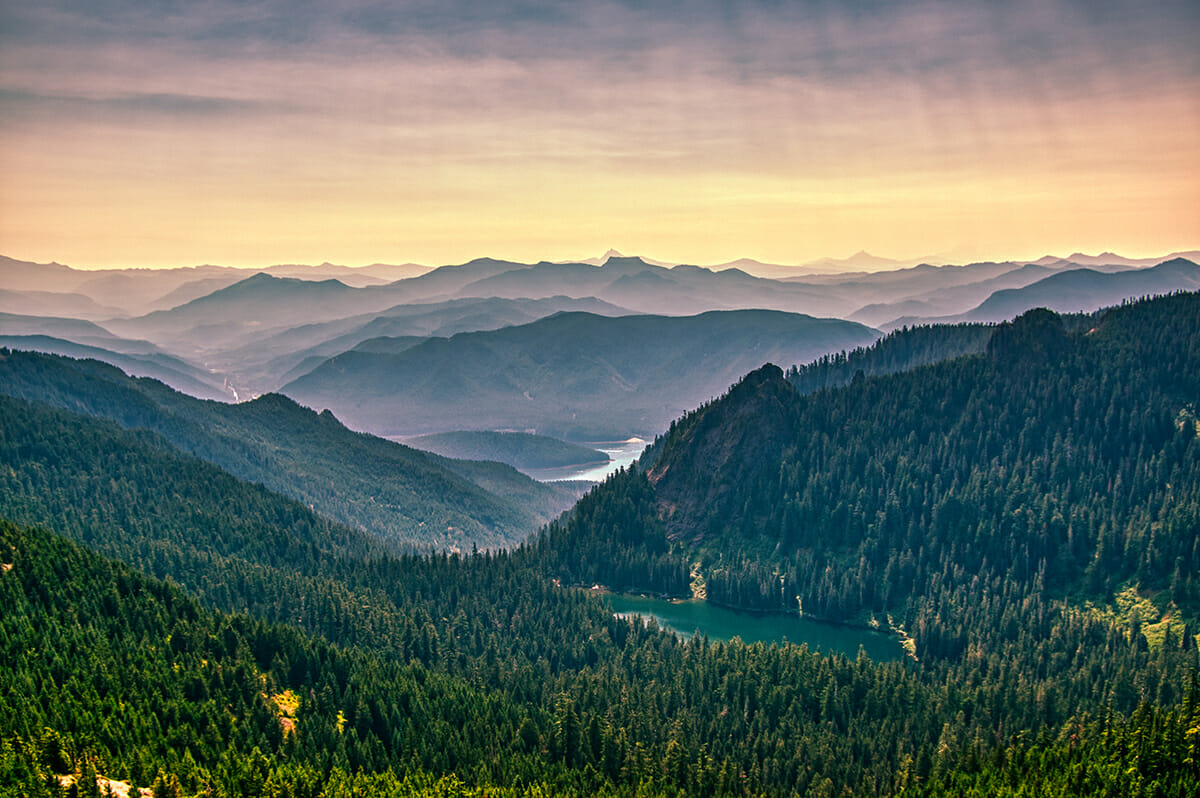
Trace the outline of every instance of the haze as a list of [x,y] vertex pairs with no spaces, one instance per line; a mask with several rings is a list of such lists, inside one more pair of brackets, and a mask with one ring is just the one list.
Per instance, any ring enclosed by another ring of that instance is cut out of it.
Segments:
[[172,266],[209,262],[246,266],[295,261],[452,263],[485,254],[519,260],[578,258],[613,246],[677,262],[718,263],[745,256],[787,264],[864,249],[898,259],[942,253],[960,263],[975,257],[1033,258],[1048,252],[1109,249],[1141,257],[1191,247],[1200,231],[1200,57],[1195,46],[1200,9],[1194,2],[885,3],[689,3],[674,13],[620,2],[502,5],[469,2],[296,4],[279,2],[179,4],[108,2],[0,3],[0,251],[15,257],[93,267]]

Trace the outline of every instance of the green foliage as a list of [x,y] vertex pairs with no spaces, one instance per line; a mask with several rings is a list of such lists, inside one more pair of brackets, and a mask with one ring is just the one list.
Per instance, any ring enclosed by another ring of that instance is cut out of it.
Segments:
[[[579,501],[566,520],[550,524],[538,535],[535,551],[545,567],[568,584],[588,586],[598,583],[619,591],[649,590],[677,597],[689,595],[691,575],[681,547],[668,540],[663,525],[656,519],[653,490],[642,472],[632,469],[619,471],[604,483],[603,491],[593,491]],[[592,533],[583,538],[572,532],[584,527]]]
[[0,391],[73,411],[107,417],[128,428],[155,430],[176,446],[247,481],[257,482],[294,498],[343,523],[368,531],[395,549],[488,547],[515,543],[570,505],[575,492],[537,483],[511,469],[495,466],[482,475],[486,488],[473,481],[476,474],[440,457],[346,429],[329,413],[318,414],[274,393],[237,405],[195,400],[152,380],[129,378],[116,369],[94,361],[76,361],[55,356],[13,351],[0,356]]
[[786,379],[801,393],[805,394],[824,388],[847,386],[860,373],[865,377],[890,374],[965,355],[971,355],[983,353],[994,329],[989,324],[957,324],[904,327],[892,332],[870,345],[837,354],[825,355],[803,366],[793,366],[786,372]]
[[[619,472],[519,551],[481,554],[395,555],[367,536],[178,451],[158,435],[16,399],[0,397],[0,513],[45,530],[0,523],[0,795],[61,795],[56,771],[70,769],[79,794],[97,794],[96,775],[148,785],[163,796],[538,795],[678,796],[966,794],[1192,795],[1200,791],[1195,584],[1200,441],[1184,409],[1200,394],[1200,296],[1185,295],[1122,307],[1076,332],[1039,317],[1014,323],[1010,344],[983,354],[800,396],[773,366],[760,369],[725,396],[676,423],[646,467]],[[652,626],[616,618],[586,592],[558,586],[549,578],[687,594],[698,561],[710,596],[744,606],[777,607],[800,595],[806,612],[895,622],[914,637],[918,659],[883,664],[814,654],[802,647],[681,640]],[[1155,610],[1173,619],[1147,638]]]
[[[996,330],[988,352],[800,396],[769,368],[756,372],[721,398],[678,421],[638,472],[612,478],[528,549],[549,575],[626,585],[616,572],[638,574],[637,588],[676,594],[684,564],[699,562],[709,601],[750,609],[794,610],[847,621],[878,620],[910,634],[920,670],[931,683],[950,685],[963,714],[943,730],[947,740],[975,740],[991,750],[1013,730],[1055,730],[1080,711],[1132,713],[1147,696],[1168,708],[1180,699],[1179,683],[1196,664],[1195,624],[1200,611],[1200,436],[1183,412],[1200,392],[1200,294],[1185,294],[1130,304],[1069,327],[1047,311],[1035,311]],[[1123,626],[1096,610],[1135,583],[1166,620],[1152,625],[1138,616]],[[939,765],[913,752],[922,779]],[[952,769],[967,755],[956,751],[940,767]],[[622,517],[617,535],[609,517]]]
[[[914,717],[938,717],[940,700],[897,664],[877,669],[865,660],[830,659],[793,647],[690,642],[614,618],[580,593],[533,584],[508,558],[414,559],[408,568],[432,600],[409,600],[410,613],[425,620],[408,656],[379,657],[364,648],[340,649],[288,627],[206,611],[172,586],[148,579],[53,535],[0,523],[0,599],[6,609],[0,624],[4,668],[0,673],[0,739],[9,740],[7,766],[16,780],[43,782],[55,757],[70,758],[84,782],[89,768],[106,777],[169,785],[172,776],[188,796],[209,788],[217,795],[282,794],[286,779],[315,792],[330,767],[344,769],[350,781],[405,768],[436,775],[454,773],[476,785],[545,783],[566,794],[653,792],[708,794],[776,793],[811,779],[814,769],[845,784],[888,783],[892,741],[880,729],[901,732]],[[275,696],[288,691],[300,697],[293,733],[285,733]],[[491,583],[508,571],[514,582],[479,599],[462,590]],[[450,615],[440,621],[422,612],[435,606]],[[781,733],[799,747],[778,747]],[[889,710],[901,700],[908,713]]]
[[1169,710],[1143,703],[1131,716],[1101,715],[1072,718],[1054,736],[1042,735],[1035,741],[1019,740],[987,757],[975,757],[972,767],[941,772],[925,784],[912,784],[905,794],[938,796],[951,794],[968,798],[1018,798],[1022,796],[1070,796],[1074,798],[1122,798],[1132,796],[1183,798],[1200,794],[1200,718],[1194,679],[1183,705]]
[[[1166,590],[1185,616],[1200,614],[1200,545],[1200,441],[1193,426],[1176,421],[1200,392],[1200,296],[1185,294],[1118,308],[1072,336],[1049,311],[1036,311],[996,329],[988,355],[959,358],[907,372],[871,378],[842,389],[790,395],[777,375],[764,372],[678,422],[661,442],[647,471],[653,494],[640,503],[649,513],[635,522],[642,529],[664,524],[670,537],[689,544],[679,558],[703,559],[709,599],[748,608],[789,609],[799,599],[805,611],[840,620],[893,612],[906,627],[936,625],[916,637],[924,651],[953,655],[968,634],[951,629],[957,620],[927,615],[935,604],[958,605],[989,592],[1106,599],[1130,579],[1151,592]],[[582,521],[573,522],[552,561],[579,561],[570,548],[602,560],[606,534]],[[604,486],[594,502],[624,503],[620,489]],[[648,559],[657,557],[661,546],[652,534],[644,545]],[[622,540],[611,552],[626,558],[630,543]]]

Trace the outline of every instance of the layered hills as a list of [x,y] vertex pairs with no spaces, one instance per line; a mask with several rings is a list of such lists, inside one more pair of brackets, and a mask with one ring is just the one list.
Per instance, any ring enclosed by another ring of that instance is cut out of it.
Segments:
[[99,304],[116,310],[115,316],[138,316],[152,311],[170,308],[246,279],[257,272],[276,276],[318,280],[336,279],[348,285],[360,286],[385,284],[425,273],[429,268],[413,264],[396,265],[378,264],[356,268],[326,263],[316,266],[293,264],[271,266],[260,270],[249,270],[211,265],[179,268],[147,269],[79,269],[57,263],[36,263],[0,256],[0,285],[12,291],[51,294],[81,295]]
[[[162,352],[155,347],[148,347],[148,351],[125,352],[77,343],[70,340],[42,335],[26,335],[12,336],[0,335],[0,347],[95,360],[107,363],[120,369],[131,376],[152,378],[192,397],[228,402],[234,396],[228,386],[217,381],[212,373],[201,369],[182,359]],[[113,341],[112,345],[121,346],[123,342]]]
[[569,506],[576,497],[575,489],[538,483],[503,464],[458,462],[349,430],[328,412],[320,415],[275,393],[237,405],[193,399],[151,379],[134,379],[103,363],[0,349],[0,393],[113,420],[128,428],[155,430],[180,449],[215,464],[241,478],[260,483],[302,501],[330,517],[366,531],[393,548],[463,548],[511,545]]
[[[1196,288],[1196,277],[1185,252],[1163,259],[1130,259],[1115,255],[1048,257],[1035,262],[984,262],[964,264],[893,262],[865,255],[826,264],[832,273],[815,273],[816,268],[771,267],[746,259],[711,268],[670,264],[612,253],[575,263],[523,263],[487,258],[431,269],[415,266],[275,266],[254,272],[207,265],[188,269],[83,271],[60,265],[0,259],[0,309],[9,312],[1,328],[12,336],[51,335],[57,342],[27,340],[28,345],[66,351],[67,343],[99,348],[86,354],[164,381],[181,390],[234,400],[251,398],[300,380],[332,358],[360,347],[400,349],[421,339],[530,323],[562,311],[583,311],[609,316],[633,315],[686,316],[717,310],[764,309],[852,320],[883,330],[939,322],[1002,321],[1038,305],[1062,311],[1087,311],[1141,296]],[[139,346],[186,362],[193,372],[183,379],[184,368],[118,358]],[[68,329],[55,318],[95,324],[94,330]],[[865,266],[877,271],[844,271]],[[797,361],[779,358],[784,367]],[[514,422],[502,428],[524,429]]]
[[[891,308],[884,316],[901,309],[905,312],[887,324],[891,327],[921,321],[949,322],[968,321],[1000,322],[1035,307],[1045,307],[1060,312],[1075,312],[1090,311],[1130,299],[1167,294],[1178,291],[1192,291],[1200,287],[1200,267],[1195,262],[1182,258],[1177,258],[1139,269],[1112,267],[1106,269],[1091,267],[1061,270],[1022,285],[999,287],[971,309],[952,315],[937,314],[934,309],[948,305],[934,305],[920,310],[915,318],[911,313],[912,307]],[[879,317],[877,310],[864,318]]]
[[[1200,779],[1192,744],[1200,713],[1196,539],[1200,525],[1200,421],[1197,414],[1200,295],[1184,294],[1124,306],[1074,322],[1042,309],[993,328],[920,328],[789,375],[760,363],[724,394],[675,420],[637,468],[616,474],[525,546],[500,553],[399,555],[387,537],[324,518],[302,501],[241,480],[209,461],[201,446],[238,452],[265,472],[312,468],[335,494],[349,489],[322,451],[351,435],[365,443],[341,451],[377,484],[394,468],[385,448],[277,395],[234,407],[183,399],[156,382],[120,377],[96,362],[5,352],[1,371],[30,398],[0,397],[0,518],[0,561],[0,786],[18,795],[55,796],[66,777],[80,794],[95,793],[96,779],[166,795],[611,796],[969,795],[1194,794]],[[871,622],[904,636],[912,656],[902,663],[819,656],[802,647],[685,640],[647,623],[615,617],[598,591],[571,590],[571,582],[696,595],[734,606]],[[196,454],[184,453],[174,437],[196,440]]]
[[335,357],[280,390],[309,406],[329,409],[352,426],[385,435],[408,435],[464,429],[514,429],[573,440],[623,440],[633,435],[651,438],[682,412],[716,395],[745,372],[773,359],[788,363],[807,361],[822,353],[872,342],[877,333],[855,323],[770,311],[710,312],[692,317],[629,316],[612,318],[585,313],[562,313],[525,325],[430,340],[395,354],[353,351]]
[[316,368],[329,358],[356,349],[379,350],[387,346],[393,352],[431,337],[446,337],[459,333],[494,329],[528,323],[562,311],[581,311],[610,316],[627,315],[628,310],[590,298],[573,299],[564,295],[539,299],[468,298],[394,306],[378,313],[358,314],[328,322],[309,322],[273,333],[253,336],[242,344],[210,355],[215,366],[228,371],[237,384],[252,392],[272,391]]
[[1166,294],[1176,291],[1191,291],[1200,288],[1200,265],[1181,257],[1141,270],[1106,273],[1089,268],[1077,269],[1051,275],[1024,287],[998,291],[966,315],[970,321],[1003,321],[1031,307],[1044,307],[1061,312],[1078,312],[1119,303],[1126,298]]
[[854,376],[850,384],[801,395],[773,365],[754,371],[720,398],[677,420],[637,471],[587,497],[599,517],[610,500],[628,513],[630,491],[640,496],[619,544],[605,525],[576,519],[554,527],[541,544],[566,579],[677,593],[700,575],[709,600],[747,608],[796,610],[843,620],[894,614],[926,629],[935,650],[960,650],[969,636],[946,608],[975,612],[984,596],[1006,591],[1106,602],[1129,584],[1189,617],[1199,611],[1200,455],[1195,399],[1200,393],[1200,293],[1173,295],[1110,310],[1070,328],[1052,311],[1034,310],[991,331],[985,351],[891,374]]

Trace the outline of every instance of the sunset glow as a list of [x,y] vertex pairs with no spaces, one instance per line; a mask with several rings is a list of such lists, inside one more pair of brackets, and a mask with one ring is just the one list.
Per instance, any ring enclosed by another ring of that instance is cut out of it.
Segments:
[[117,0],[85,6],[3,2],[0,33],[0,254],[88,267],[395,262],[452,263],[483,255],[523,260],[585,258],[611,247],[674,261],[718,263],[742,257],[789,264],[864,249],[891,257],[1026,258],[1104,248],[1139,257],[1195,247],[1200,239],[1200,6],[1180,4],[1004,3],[827,4],[697,3],[673,16],[609,1],[517,11],[466,2],[378,4],[362,0],[310,7],[273,2],[146,6]]

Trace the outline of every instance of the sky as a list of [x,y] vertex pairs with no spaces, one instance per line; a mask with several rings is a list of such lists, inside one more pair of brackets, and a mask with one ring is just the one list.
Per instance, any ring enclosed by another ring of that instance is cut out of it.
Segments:
[[914,2],[730,0],[726,2],[520,2],[328,0],[0,0],[0,255],[83,267],[260,266],[276,263],[457,263],[485,255],[529,262],[593,257],[610,248],[674,262],[717,264],[744,257],[785,265],[867,251],[891,258],[941,257],[958,262],[1110,250],[1141,258],[1200,246],[1200,2],[1084,0]]

